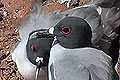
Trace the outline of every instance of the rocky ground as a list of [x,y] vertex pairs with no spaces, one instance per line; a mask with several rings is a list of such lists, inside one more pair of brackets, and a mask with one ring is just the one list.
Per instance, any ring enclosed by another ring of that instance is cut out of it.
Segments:
[[[19,34],[18,35],[18,30],[16,24],[15,25],[16,20],[18,20],[22,18],[24,18],[25,15],[30,11],[31,11],[32,4],[32,0],[0,0],[0,80],[25,80],[21,75],[18,70],[16,64],[11,58],[11,56],[9,56],[10,52],[10,51],[15,44],[16,44],[17,40],[16,38]],[[46,8],[47,8],[47,11],[50,12],[52,11],[52,8],[54,8],[54,10],[60,9],[63,10],[68,9],[64,6],[66,6],[66,4],[62,5],[58,3],[54,2],[51,1],[53,0],[46,0],[48,1],[43,1],[43,9]],[[72,2],[70,6],[73,7],[77,6],[78,5],[82,5],[87,2],[89,1],[87,0],[81,0],[80,2],[74,1]]]
[[15,21],[21,18],[22,18],[30,11],[31,7],[31,1],[29,0],[1,0],[0,3],[0,80],[24,80],[24,79],[19,72],[15,63],[11,58],[11,56],[9,56],[11,48],[15,45],[17,41],[16,37],[18,36],[18,30],[16,24],[15,26]]

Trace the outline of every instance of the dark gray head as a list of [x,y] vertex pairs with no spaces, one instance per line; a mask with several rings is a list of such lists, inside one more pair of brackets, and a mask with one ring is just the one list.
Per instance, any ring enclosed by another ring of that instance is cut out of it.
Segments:
[[74,17],[67,17],[63,19],[58,23],[58,24],[54,26],[54,30],[53,34],[57,36],[57,38],[62,46],[66,48],[72,48],[70,49],[74,48],[89,47],[91,46],[91,41],[92,33],[90,25],[84,20],[82,18]]
[[40,29],[39,32],[35,33],[34,31],[30,33],[28,41],[26,47],[27,56],[30,61],[31,62],[36,65],[37,65],[36,59],[38,58],[36,57],[43,58],[43,63],[41,64],[42,68],[43,66],[47,66],[48,64],[49,59],[49,55],[52,43],[54,38],[53,37],[46,34],[44,34],[45,30],[44,28],[42,33],[42,29]]

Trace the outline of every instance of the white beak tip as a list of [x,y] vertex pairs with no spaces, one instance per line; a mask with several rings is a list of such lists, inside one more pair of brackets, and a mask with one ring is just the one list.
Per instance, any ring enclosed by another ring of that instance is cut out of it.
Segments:
[[49,29],[49,33],[52,34],[53,34],[54,30],[54,27],[52,27]]

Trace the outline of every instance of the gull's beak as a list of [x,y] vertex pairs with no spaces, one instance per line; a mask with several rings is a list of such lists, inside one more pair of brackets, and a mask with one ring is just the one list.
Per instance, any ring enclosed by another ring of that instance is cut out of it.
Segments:
[[60,35],[55,34],[54,30],[55,32],[55,27],[52,27],[48,29],[48,31],[49,35],[50,35],[55,38],[56,37]]
[[49,36],[54,37],[53,32],[54,31],[50,31],[53,29],[50,28],[48,29],[42,29],[38,30],[36,35],[40,37],[44,37]]

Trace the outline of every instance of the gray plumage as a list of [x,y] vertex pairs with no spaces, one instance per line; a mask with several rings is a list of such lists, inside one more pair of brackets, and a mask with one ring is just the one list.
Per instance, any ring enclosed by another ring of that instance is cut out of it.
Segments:
[[[101,8],[101,19],[104,26],[104,30],[103,28],[104,32],[104,34],[108,36],[110,38],[111,38],[110,35],[112,35],[113,38],[114,35],[114,38],[111,39],[114,39],[116,36],[116,29],[118,29],[120,24],[119,21],[120,14],[119,16],[120,8],[119,10],[120,6],[118,5],[120,2],[119,0],[90,0],[89,2],[84,5],[90,5],[96,7],[100,6]],[[113,32],[115,33],[112,33]]]
[[[92,48],[91,38],[92,38],[91,34],[92,34],[90,26],[84,19],[77,17],[67,17],[63,19],[57,24],[52,28],[50,28],[49,33],[50,33],[56,36],[56,38],[59,42],[51,48],[50,54],[49,67],[49,80],[118,80],[118,76],[112,64],[112,58],[102,51],[94,48]],[[71,31],[67,34],[65,34],[64,31],[66,31],[67,32],[68,30],[64,30],[63,32],[63,29],[69,29],[70,27]],[[54,44],[56,41],[56,40],[52,43]]]
[[[106,55],[107,54],[102,51],[92,48],[88,48],[72,49],[68,49],[64,48],[59,44],[58,44],[54,46],[51,51],[49,65],[49,80],[116,80],[118,79],[114,79],[113,68],[111,65],[112,65],[111,60],[112,60],[110,56]],[[51,65],[52,63],[52,67]],[[52,71],[52,75],[51,73]],[[54,69],[51,69],[52,68]]]
[[104,34],[102,38],[97,42],[97,46],[101,47],[99,48],[101,49],[105,52],[109,54],[110,54],[109,50],[108,50],[110,47],[113,40],[117,37],[118,37],[118,33],[117,35],[118,30],[120,27],[120,18],[119,20],[120,16],[119,14],[120,12],[120,8],[119,10],[120,6],[119,3],[120,5],[120,0],[90,0],[89,2],[84,5],[90,5],[96,7],[101,7],[101,19],[103,26],[103,32]]
[[[111,10],[110,8],[106,14],[106,20],[105,18],[106,22],[105,24],[106,28],[105,31],[104,31],[106,35],[107,35],[112,38],[113,36],[113,40],[115,36],[116,38],[116,32],[118,28],[119,30],[120,22],[120,9],[117,7],[112,7]],[[114,35],[111,35],[112,34]]]
[[94,5],[98,5],[105,8],[108,8],[113,6],[117,0],[91,0],[87,3],[86,4],[92,5],[90,4]]

